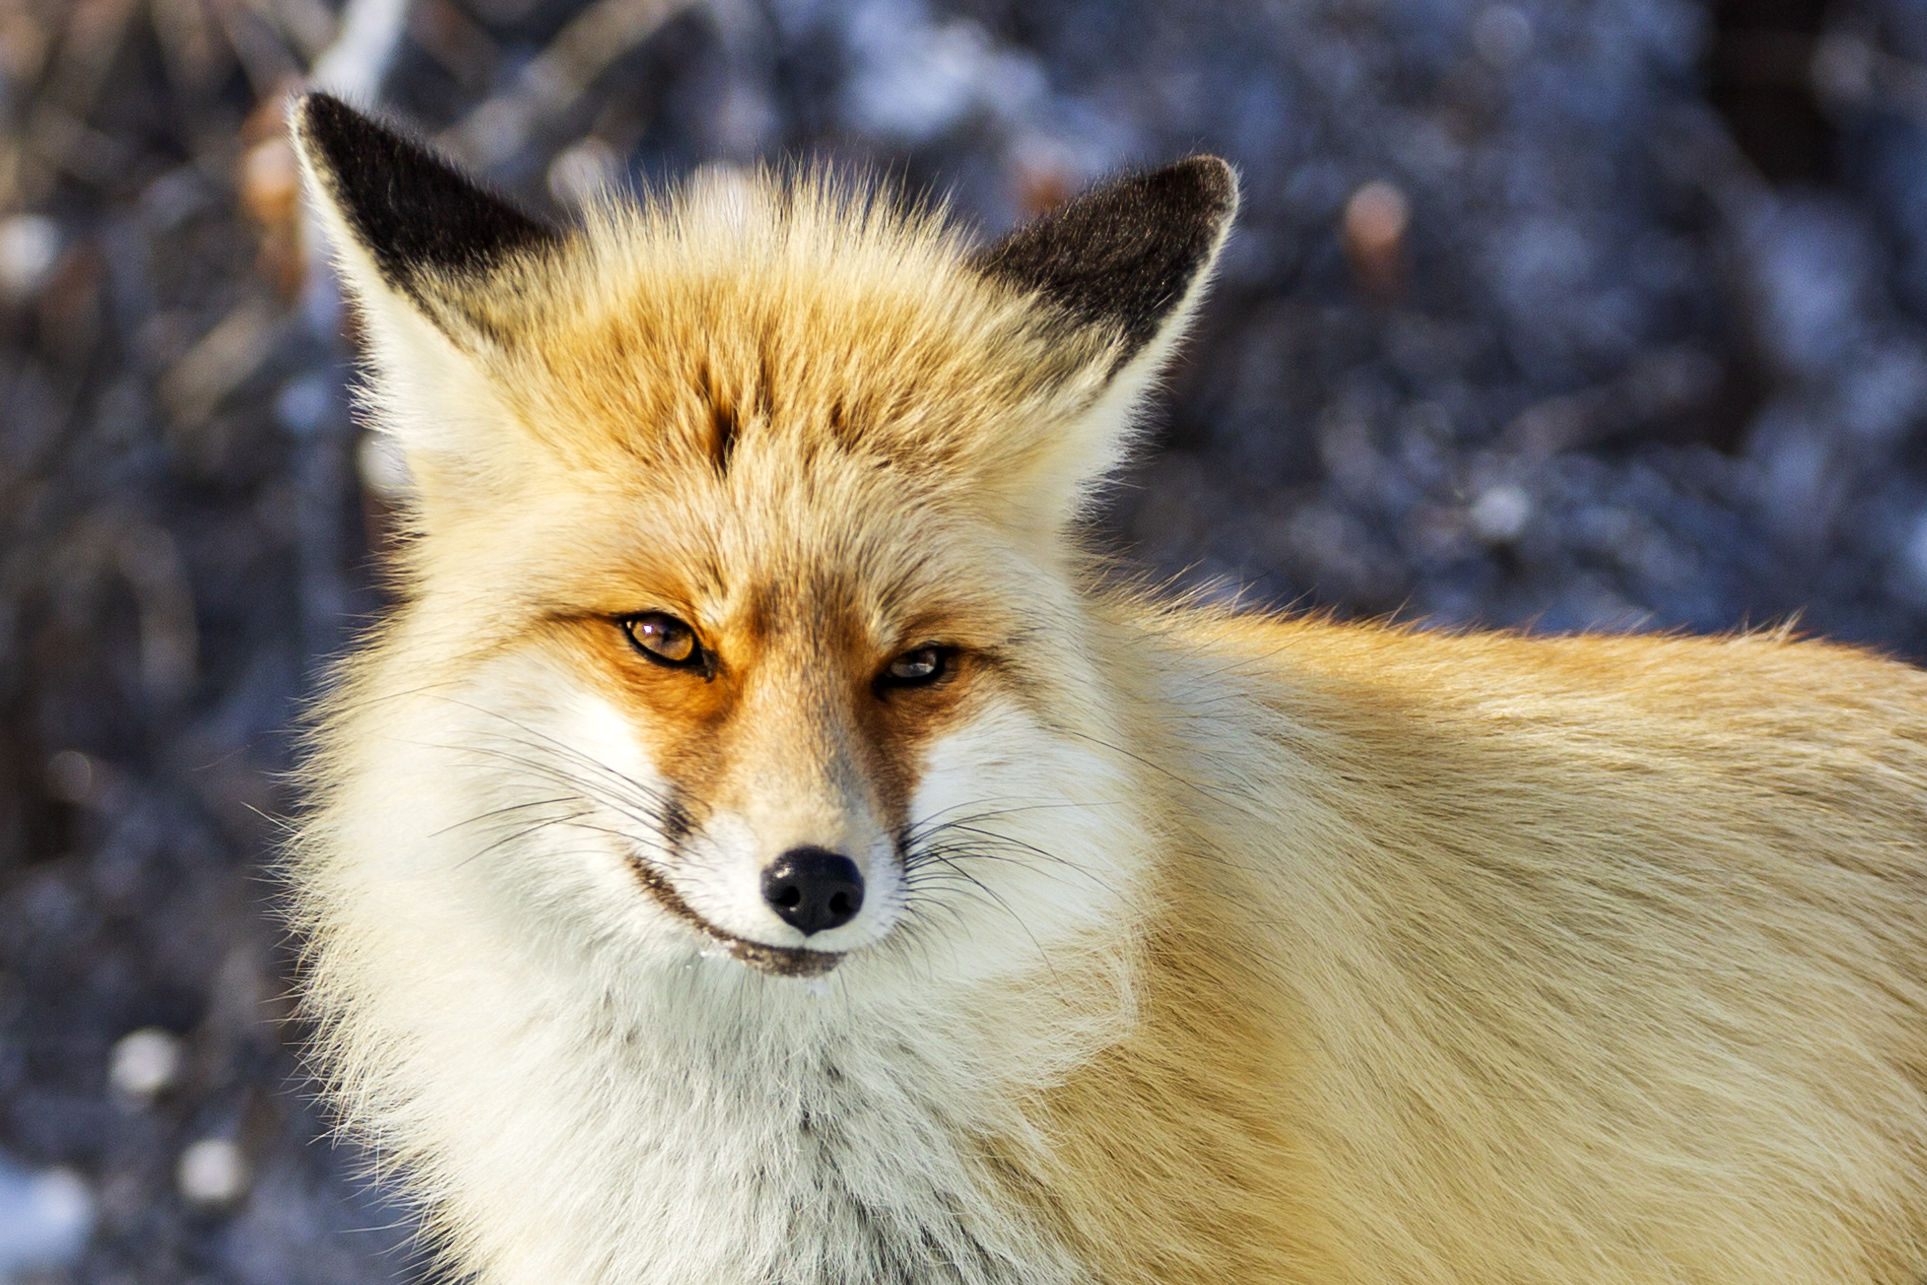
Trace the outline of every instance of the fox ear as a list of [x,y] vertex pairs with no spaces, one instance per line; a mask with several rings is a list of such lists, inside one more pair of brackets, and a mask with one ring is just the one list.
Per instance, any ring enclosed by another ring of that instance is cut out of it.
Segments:
[[479,186],[420,143],[323,93],[311,93],[296,102],[292,115],[294,134],[312,197],[326,221],[352,288],[365,304],[383,289],[404,296],[460,345],[494,337],[503,302],[490,287],[499,270],[516,259],[536,256],[562,242],[556,229]]
[[401,446],[418,499],[428,509],[486,498],[518,470],[519,440],[487,374],[493,358],[512,342],[536,296],[529,273],[564,239],[559,231],[481,188],[422,144],[322,93],[299,98],[291,110],[292,129],[311,203],[330,240],[346,290],[358,304],[375,373],[369,391],[378,426]]
[[1124,365],[1183,316],[1193,286],[1204,277],[1227,233],[1237,204],[1237,181],[1231,166],[1215,156],[1196,156],[1148,173],[1121,178],[1078,197],[977,254],[976,267],[987,276],[1039,297],[1077,324],[1113,328],[1121,340],[1115,365]]
[[1056,507],[1058,516],[1075,515],[1096,483],[1120,463],[1130,444],[1132,418],[1139,400],[1179,340],[1229,231],[1238,201],[1236,171],[1215,156],[1195,156],[1154,171],[1126,176],[1087,192],[975,255],[972,265],[989,280],[1026,294],[1044,309],[1046,326],[1068,327],[1076,336],[1068,351],[1083,354],[1061,378],[1085,391],[1070,424],[1049,427],[1054,440],[1029,443],[1031,502]]

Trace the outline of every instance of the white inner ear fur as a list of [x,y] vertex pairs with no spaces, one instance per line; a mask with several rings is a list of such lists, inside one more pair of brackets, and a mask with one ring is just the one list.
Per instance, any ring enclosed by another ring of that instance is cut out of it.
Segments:
[[[1025,461],[1006,482],[991,481],[991,490],[1005,506],[998,519],[1042,541],[1054,541],[1064,527],[1084,516],[1131,455],[1137,443],[1149,393],[1180,343],[1207,288],[1230,227],[1228,219],[1204,262],[1194,274],[1183,298],[1168,311],[1155,334],[1124,364],[1103,381],[1091,401],[1066,421],[1046,416],[1047,422],[1023,426],[1021,431],[1041,435]],[[1077,382],[1101,383],[1095,371],[1079,376]],[[1101,349],[1097,361],[1108,361],[1115,349]]]
[[537,453],[525,448],[532,444],[498,394],[496,382],[482,364],[460,349],[408,299],[376,280],[356,287],[368,338],[368,351],[375,373],[362,394],[371,409],[370,421],[395,439],[426,505],[490,503],[510,493],[518,475],[539,461]]
[[303,149],[301,161],[309,203],[331,249],[338,278],[362,319],[373,376],[360,392],[370,412],[367,421],[397,442],[413,483],[425,507],[499,500],[518,472],[529,465],[533,453],[520,449],[525,441],[483,363],[458,347],[410,297],[388,285]]

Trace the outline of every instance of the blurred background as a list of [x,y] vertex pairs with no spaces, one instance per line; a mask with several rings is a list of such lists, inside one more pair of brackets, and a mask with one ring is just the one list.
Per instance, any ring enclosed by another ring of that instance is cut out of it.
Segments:
[[993,235],[1117,167],[1211,149],[1241,167],[1247,208],[1195,340],[1172,376],[1154,453],[1133,472],[1107,519],[1143,562],[1255,602],[1542,629],[1726,628],[1782,622],[1927,658],[1927,2],[1894,0],[474,0],[0,0],[0,1279],[101,1282],[359,1282],[412,1277],[400,1213],[324,1130],[281,1025],[288,963],[261,868],[289,807],[290,728],[320,664],[381,602],[372,572],[395,476],[347,412],[351,365],[329,282],[303,255],[281,100],[306,75],[398,113],[532,206],[559,212],[600,184],[787,155],[850,159],[946,194],[959,214]]

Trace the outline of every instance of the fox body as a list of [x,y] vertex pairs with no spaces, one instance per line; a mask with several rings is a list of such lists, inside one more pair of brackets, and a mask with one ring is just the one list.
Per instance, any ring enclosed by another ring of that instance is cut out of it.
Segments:
[[288,864],[318,1058],[350,1122],[415,1196],[449,1266],[487,1282],[1734,1282],[1920,1282],[1927,1265],[1927,676],[1857,650],[1785,637],[1528,639],[1286,619],[1168,602],[1118,585],[1077,537],[1079,511],[1128,447],[1134,411],[1197,299],[1236,203],[1231,171],[1206,157],[1103,187],[988,249],[825,177],[716,179],[635,207],[612,201],[566,232],[516,212],[389,128],[313,96],[294,115],[310,187],[366,326],[373,421],[400,441],[414,480],[395,611],[340,670],[311,757],[313,808]]

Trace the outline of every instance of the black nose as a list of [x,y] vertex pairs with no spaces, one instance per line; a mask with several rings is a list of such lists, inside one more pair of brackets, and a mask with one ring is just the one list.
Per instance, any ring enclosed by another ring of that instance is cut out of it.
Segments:
[[779,917],[806,935],[837,928],[853,920],[861,908],[864,895],[863,878],[850,858],[820,847],[799,847],[787,851],[765,870],[761,885],[766,902]]

